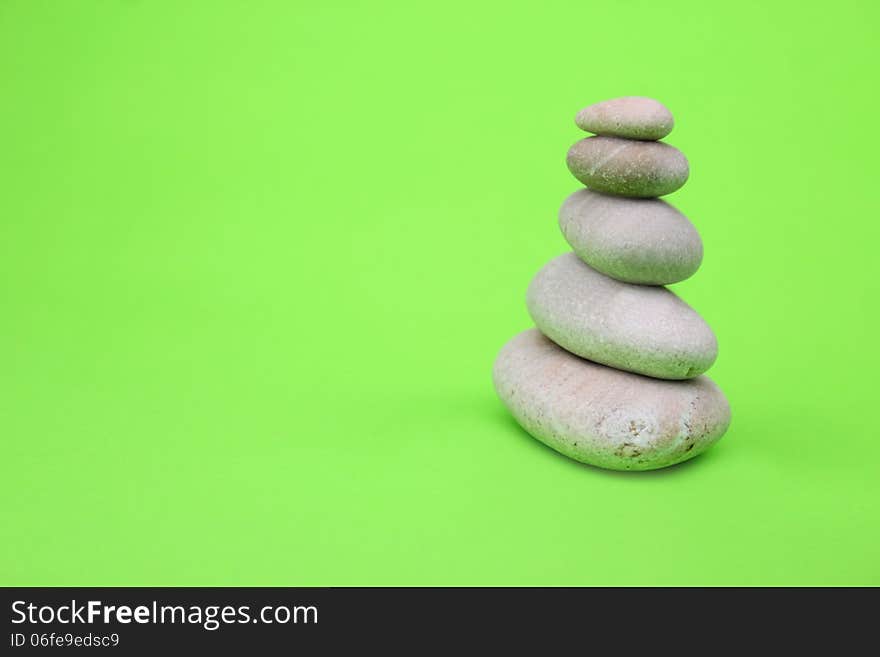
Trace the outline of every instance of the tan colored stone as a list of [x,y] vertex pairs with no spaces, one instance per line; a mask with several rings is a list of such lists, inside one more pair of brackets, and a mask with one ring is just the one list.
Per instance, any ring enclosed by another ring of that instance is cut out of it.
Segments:
[[684,185],[689,175],[688,161],[678,149],[662,142],[629,140],[615,137],[596,136],[579,140],[568,150],[567,165],[572,174],[587,187],[595,191],[622,196],[637,197],[657,197],[672,193]]
[[516,336],[501,350],[493,369],[494,385],[501,399],[521,426],[533,436],[555,450],[576,460],[596,466],[618,470],[648,470],[668,466],[694,457],[713,445],[725,432],[730,422],[730,408],[724,395],[708,377],[703,376],[686,381],[664,381],[617,370],[585,360],[567,352],[532,328]]
[[578,127],[585,131],[596,134],[641,140],[656,140],[661,139],[670,133],[674,125],[673,115],[663,104],[656,100],[647,97],[629,96],[599,102],[582,109],[577,115],[575,121]]
[[701,374],[711,366],[717,355],[717,341],[711,329],[694,310],[667,288],[623,283],[594,270],[572,253],[566,253],[550,261],[532,280],[527,293],[528,310],[540,331],[571,353],[617,368],[663,379],[688,379]]
[[593,268],[620,281],[652,285],[666,285],[684,280],[697,271],[702,260],[703,250],[701,238],[692,223],[673,206],[660,199],[640,199],[611,196],[582,189],[566,198],[559,212],[559,224],[563,234],[577,255]]

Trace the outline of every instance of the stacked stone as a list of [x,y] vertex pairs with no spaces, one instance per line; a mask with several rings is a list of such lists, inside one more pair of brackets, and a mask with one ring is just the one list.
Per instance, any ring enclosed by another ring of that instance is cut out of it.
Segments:
[[665,106],[650,98],[625,97],[594,104],[577,113],[577,126],[596,135],[578,141],[568,152],[567,163],[572,174],[587,187],[566,198],[558,217],[563,234],[574,251],[555,258],[534,277],[527,294],[527,307],[537,327],[520,334],[505,345],[495,363],[493,376],[497,393],[523,428],[548,446],[578,461],[615,470],[651,470],[684,461],[706,450],[724,434],[730,422],[729,404],[720,389],[704,374],[717,357],[717,341],[711,329],[693,309],[664,286],[683,280],[696,272],[703,258],[702,241],[692,223],[674,207],[659,198],[680,188],[690,175],[686,157],[674,147],[659,141],[671,132],[674,118]]

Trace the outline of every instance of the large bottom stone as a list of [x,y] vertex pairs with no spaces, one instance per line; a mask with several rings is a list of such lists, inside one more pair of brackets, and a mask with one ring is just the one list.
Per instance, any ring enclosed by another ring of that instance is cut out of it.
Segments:
[[706,375],[684,381],[660,380],[614,369],[583,359],[564,350],[534,328],[516,336],[505,345],[496,360],[493,371],[494,385],[501,399],[521,426],[533,436],[555,450],[580,462],[615,470],[651,470],[679,463],[700,454],[722,437],[730,423],[730,407],[721,390]]

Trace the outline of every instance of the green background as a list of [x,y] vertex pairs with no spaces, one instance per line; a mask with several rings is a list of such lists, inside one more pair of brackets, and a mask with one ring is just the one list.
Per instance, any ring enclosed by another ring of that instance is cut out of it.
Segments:
[[[529,9],[512,2],[352,2],[0,1],[0,391],[1,583],[9,585],[295,585],[880,584],[880,440],[877,426],[878,174],[878,4],[871,2],[542,2]],[[578,465],[533,441],[514,424],[494,395],[489,370],[503,342],[531,324],[523,302],[528,280],[547,260],[567,249],[555,221],[562,198],[579,187],[563,165],[567,147],[582,136],[572,122],[577,109],[592,102],[629,93],[660,98],[677,116],[670,141],[691,159],[691,181],[668,199],[693,219],[705,241],[705,264],[692,279],[674,287],[717,331],[721,355],[710,373],[729,396],[735,419],[719,446],[688,464],[652,474],[618,474]]]

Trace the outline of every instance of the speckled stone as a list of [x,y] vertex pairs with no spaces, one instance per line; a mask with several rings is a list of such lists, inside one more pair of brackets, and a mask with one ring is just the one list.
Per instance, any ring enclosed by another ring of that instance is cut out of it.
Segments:
[[644,140],[658,140],[668,135],[673,128],[674,122],[672,114],[660,101],[645,97],[632,96],[612,99],[593,104],[581,110],[577,115],[575,121],[578,127],[585,131],[600,135],[614,136],[631,139]]
[[722,392],[708,377],[703,376],[687,381],[663,381],[620,371],[579,358],[562,349],[532,328],[516,336],[502,349],[494,364],[493,379],[498,395],[520,425],[533,436],[555,450],[580,462],[616,470],[651,470],[679,463],[700,454],[721,438],[730,424],[730,408]]
[[610,196],[582,189],[566,198],[559,212],[559,224],[565,238],[579,257],[593,268],[620,281],[652,285],[666,285],[684,280],[697,271],[702,260],[703,248],[700,236],[693,224],[673,206],[659,199],[640,199]]
[[582,357],[620,369],[665,379],[688,379],[703,373],[711,366],[717,355],[717,341],[711,329],[694,310],[667,288],[623,283],[594,270],[570,252],[551,260],[533,279],[527,291],[527,308],[540,331],[567,350]]
[[685,184],[689,174],[688,160],[679,150],[663,142],[629,140],[615,137],[596,136],[579,140],[568,150],[567,165],[572,174],[587,187],[596,191],[623,196],[636,197],[656,197],[672,193]]

